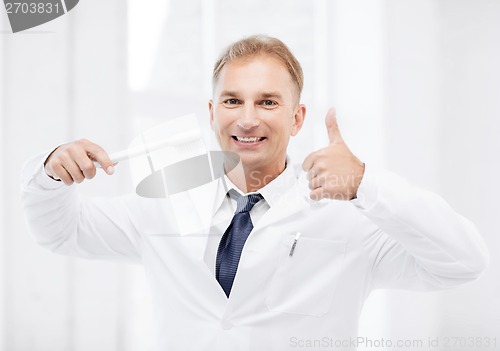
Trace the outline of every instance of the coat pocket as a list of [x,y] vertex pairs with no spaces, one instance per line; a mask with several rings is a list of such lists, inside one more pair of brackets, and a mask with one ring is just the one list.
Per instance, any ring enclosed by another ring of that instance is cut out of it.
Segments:
[[279,257],[277,267],[270,284],[266,301],[268,308],[273,311],[316,316],[324,315],[330,308],[343,266],[346,247],[346,242],[342,241],[313,238],[302,234],[295,243],[296,234],[292,234],[285,237],[278,251]]

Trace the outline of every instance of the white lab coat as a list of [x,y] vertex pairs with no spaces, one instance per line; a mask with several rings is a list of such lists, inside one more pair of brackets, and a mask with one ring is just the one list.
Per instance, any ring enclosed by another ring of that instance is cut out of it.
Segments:
[[[348,202],[324,200],[314,203],[307,198],[309,193],[305,179],[299,178],[281,198],[256,224],[245,245],[229,300],[203,259],[210,226],[217,181],[167,199],[144,199],[133,195],[112,199],[83,199],[79,197],[77,187],[62,187],[48,178],[40,179],[43,157],[28,162],[23,173],[23,204],[30,229],[39,244],[56,252],[90,258],[123,258],[143,263],[151,285],[158,321],[158,350],[310,350],[313,342],[335,343],[335,350],[351,349],[357,332],[358,320],[364,302],[371,291],[377,288],[396,288],[416,290],[428,290],[452,287],[478,278],[488,265],[488,253],[481,238],[473,224],[453,211],[440,197],[412,186],[394,174],[373,170],[368,166],[356,200]],[[290,251],[297,232],[301,233],[292,256]]]

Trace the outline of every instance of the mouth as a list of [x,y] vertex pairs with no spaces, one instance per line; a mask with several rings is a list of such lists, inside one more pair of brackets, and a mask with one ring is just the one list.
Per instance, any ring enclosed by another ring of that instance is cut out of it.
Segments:
[[248,137],[234,136],[233,134],[232,138],[237,141],[241,143],[251,144],[260,142],[268,138],[264,137],[256,137],[254,136]]

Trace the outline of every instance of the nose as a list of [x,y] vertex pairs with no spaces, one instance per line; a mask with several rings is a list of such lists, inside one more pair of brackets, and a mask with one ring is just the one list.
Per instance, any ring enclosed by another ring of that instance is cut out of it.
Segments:
[[241,114],[238,119],[237,123],[238,127],[239,127],[245,130],[250,130],[250,129],[258,127],[260,123],[260,121],[257,114],[257,110],[255,108],[252,104],[245,104],[243,109],[241,109]]

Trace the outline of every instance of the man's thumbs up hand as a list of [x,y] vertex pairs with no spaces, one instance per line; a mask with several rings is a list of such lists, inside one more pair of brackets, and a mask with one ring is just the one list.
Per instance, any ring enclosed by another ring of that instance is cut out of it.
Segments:
[[337,123],[336,115],[336,111],[334,108],[330,108],[326,115],[325,122],[329,138],[330,144],[331,144],[338,142],[344,143]]
[[354,156],[345,143],[341,135],[337,122],[335,109],[331,108],[328,112],[325,121],[330,143],[327,147],[314,152],[307,156],[303,163],[303,168],[307,173],[307,177],[311,191],[310,196],[312,200],[319,200],[323,198],[327,198],[341,200],[350,200],[356,198],[356,194],[364,173],[364,164]]

